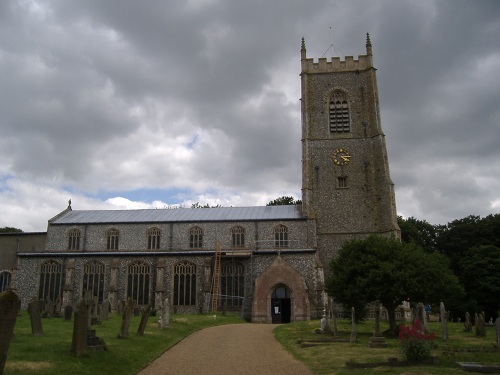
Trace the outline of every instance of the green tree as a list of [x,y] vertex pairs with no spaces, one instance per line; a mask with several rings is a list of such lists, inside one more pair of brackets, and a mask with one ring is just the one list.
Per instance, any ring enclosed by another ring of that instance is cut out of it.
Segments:
[[378,299],[387,308],[391,333],[396,334],[397,328],[395,317],[395,309],[405,300],[415,303],[422,302],[436,304],[442,301],[446,303],[460,296],[463,292],[458,280],[448,267],[448,261],[443,255],[436,253],[428,253],[413,243],[403,243],[394,238],[373,235],[361,240],[354,240],[346,242],[335,259],[330,264],[330,275],[327,281],[327,290],[336,300],[346,306],[360,307]]
[[12,227],[2,227],[4,228],[0,228],[0,233],[22,233],[24,232],[20,229]]
[[404,243],[414,243],[419,246],[420,246],[427,252],[432,252],[437,250],[437,227],[424,220],[419,220],[413,217],[405,219],[398,215],[398,224],[401,230],[401,238]]
[[280,197],[267,203],[266,206],[288,205],[294,205],[303,203],[300,201],[302,200],[296,200],[291,196],[283,196],[281,197]]
[[477,306],[476,312],[485,311],[486,317],[495,319],[500,308],[500,248],[492,245],[476,246],[471,248],[462,259],[460,265],[461,266],[460,279],[464,286],[468,294],[467,299],[470,302],[468,307]]

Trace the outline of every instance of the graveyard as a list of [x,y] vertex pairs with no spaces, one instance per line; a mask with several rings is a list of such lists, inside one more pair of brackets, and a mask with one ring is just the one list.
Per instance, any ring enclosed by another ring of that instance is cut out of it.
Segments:
[[[41,317],[33,329],[33,315],[24,309],[18,313],[14,328],[14,336],[9,347],[4,374],[49,374],[60,373],[83,374],[108,373],[135,374],[173,345],[195,331],[215,325],[245,322],[235,313],[217,314],[216,320],[212,314],[170,314],[168,324],[162,323],[157,312],[144,309],[140,312],[132,311],[131,306],[124,306],[123,314],[101,315],[102,319],[92,319],[93,312],[82,305],[78,311],[84,312],[84,317],[73,314],[70,318],[67,312],[59,316]],[[279,325],[274,332],[277,339],[295,357],[306,364],[316,374],[370,374],[374,372],[393,374],[414,373],[416,365],[420,374],[441,374],[463,372],[458,363],[478,363],[486,365],[499,365],[500,352],[496,340],[496,326],[488,324],[484,327],[484,336],[478,336],[474,327],[469,332],[464,322],[448,322],[446,332],[439,321],[427,322],[429,330],[435,333],[432,352],[433,360],[425,363],[405,363],[400,348],[400,341],[396,338],[381,339],[381,333],[388,328],[388,322],[370,319],[353,324],[351,319],[342,318],[327,321],[312,320]],[[80,354],[75,346],[75,332],[81,329],[87,336],[88,321],[105,348],[94,349],[89,346]],[[385,345],[373,345],[375,337],[377,342]]]

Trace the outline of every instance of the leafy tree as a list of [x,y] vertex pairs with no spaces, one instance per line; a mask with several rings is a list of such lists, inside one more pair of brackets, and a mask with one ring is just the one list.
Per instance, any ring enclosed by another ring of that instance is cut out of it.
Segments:
[[370,302],[378,300],[387,308],[391,333],[396,335],[397,329],[394,310],[404,301],[421,302],[437,304],[442,301],[446,303],[464,293],[455,275],[450,271],[446,257],[437,253],[428,253],[413,243],[402,243],[394,238],[373,235],[361,240],[354,240],[346,242],[335,259],[330,264],[331,275],[327,281],[327,291],[339,302],[346,306],[364,306]]
[[22,233],[24,232],[20,229],[12,227],[2,227],[4,228],[0,228],[0,233]]
[[486,316],[495,319],[500,308],[500,248],[492,245],[483,245],[471,248],[462,259],[460,263],[461,268],[460,279],[464,286],[467,292],[467,300],[469,304],[468,308],[472,308],[473,311],[485,311]]
[[410,217],[406,220],[400,216],[398,216],[398,224],[401,230],[401,238],[404,243],[414,243],[428,252],[432,252],[437,250],[437,227],[424,220],[419,220],[413,217]]
[[300,201],[302,200],[296,200],[291,196],[283,196],[273,200],[266,204],[266,206],[288,205],[294,205],[303,203]]
[[204,205],[200,205],[200,203],[198,202],[191,204],[191,208],[218,208],[223,207],[220,205],[210,206],[208,203]]

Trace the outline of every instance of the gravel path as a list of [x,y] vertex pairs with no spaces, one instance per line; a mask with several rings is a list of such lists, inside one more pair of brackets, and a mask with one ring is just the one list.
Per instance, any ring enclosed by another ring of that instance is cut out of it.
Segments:
[[276,340],[272,332],[276,325],[268,324],[233,324],[207,328],[192,334],[167,351],[150,365],[138,374],[143,375],[176,374],[194,374],[198,375],[223,374],[230,374],[275,375],[279,374],[296,375],[312,375],[311,371],[303,364],[292,357]]

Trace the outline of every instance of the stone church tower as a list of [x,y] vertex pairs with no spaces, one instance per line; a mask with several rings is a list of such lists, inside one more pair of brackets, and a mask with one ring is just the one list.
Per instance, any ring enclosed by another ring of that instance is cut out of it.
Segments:
[[343,62],[338,56],[331,59],[321,58],[316,62],[307,57],[304,38],[301,45],[302,125],[302,209],[305,216],[316,222],[318,255],[325,268],[346,240],[363,237],[370,234],[399,235],[396,210],[394,188],[390,175],[384,134],[381,125],[376,73],[373,63],[371,42],[367,33],[366,55],[358,56],[357,60],[348,55]]

